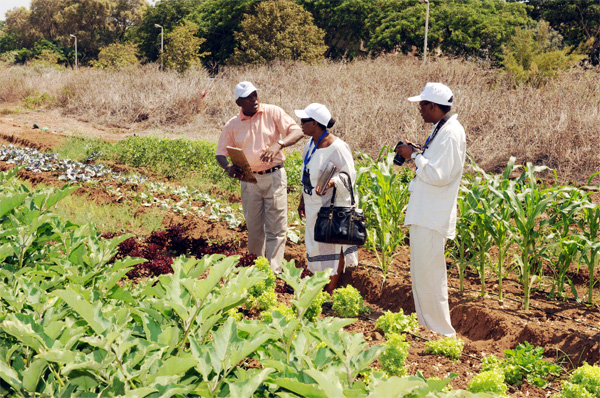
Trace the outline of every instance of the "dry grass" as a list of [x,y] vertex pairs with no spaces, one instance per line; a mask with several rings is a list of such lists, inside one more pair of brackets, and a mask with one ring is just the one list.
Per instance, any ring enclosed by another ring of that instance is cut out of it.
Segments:
[[187,137],[216,141],[224,122],[239,112],[232,98],[233,87],[241,80],[254,81],[262,101],[279,105],[290,114],[312,102],[321,102],[328,106],[337,122],[333,130],[355,149],[375,156],[384,145],[393,145],[400,139],[424,142],[431,126],[424,126],[415,105],[406,101],[407,96],[419,94],[426,81],[440,81],[450,86],[455,94],[455,109],[467,132],[468,150],[484,169],[497,172],[502,170],[510,156],[516,156],[518,163],[532,162],[549,166],[557,170],[561,182],[570,181],[584,183],[591,174],[600,170],[600,74],[598,70],[573,70],[541,89],[514,86],[510,80],[498,71],[470,62],[445,59],[434,60],[425,66],[415,58],[390,56],[347,63],[327,62],[317,66],[301,64],[278,64],[260,67],[226,68],[217,78],[210,78],[204,71],[196,70],[180,75],[174,72],[160,72],[155,66],[119,71],[104,71],[84,69],[77,71],[37,70],[19,67],[0,69],[0,100],[14,101],[36,93],[48,93],[65,114],[110,126],[166,132],[183,132]]

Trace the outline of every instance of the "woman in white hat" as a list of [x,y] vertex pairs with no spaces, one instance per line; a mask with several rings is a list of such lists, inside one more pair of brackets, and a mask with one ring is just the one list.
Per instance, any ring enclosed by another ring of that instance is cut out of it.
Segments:
[[[357,246],[323,243],[314,241],[314,230],[318,212],[321,207],[329,205],[333,194],[333,187],[336,187],[336,197],[335,202],[337,206],[349,206],[351,202],[350,193],[347,187],[355,180],[356,176],[352,154],[348,144],[328,131],[335,123],[328,109],[322,104],[314,103],[309,105],[303,110],[296,110],[295,114],[301,119],[301,126],[304,134],[311,138],[304,147],[303,154],[303,170],[302,179],[303,191],[298,210],[300,217],[306,217],[305,232],[305,241],[307,253],[307,266],[312,273],[322,271],[329,268],[333,269],[330,282],[326,289],[329,294],[336,288],[340,273],[344,272],[346,266],[358,265]],[[335,166],[337,171],[323,190],[316,188],[318,180],[327,167],[331,165]],[[347,182],[347,175],[340,175],[340,172],[346,172],[352,180]]]

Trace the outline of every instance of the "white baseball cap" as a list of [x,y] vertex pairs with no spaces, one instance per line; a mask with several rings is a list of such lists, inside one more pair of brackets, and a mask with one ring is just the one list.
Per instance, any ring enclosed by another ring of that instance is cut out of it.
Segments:
[[316,103],[312,103],[307,106],[304,110],[295,110],[295,115],[302,119],[311,118],[326,127],[331,119],[331,114],[329,110],[322,104]]
[[246,81],[245,81],[238,83],[235,87],[234,91],[235,99],[236,100],[241,97],[242,98],[248,97],[252,92],[257,91],[256,87],[250,82]]
[[453,101],[453,94],[449,87],[441,83],[433,83],[429,82],[431,83],[427,83],[421,94],[417,96],[409,97],[408,100],[412,102],[427,101],[435,103],[440,105],[451,106]]

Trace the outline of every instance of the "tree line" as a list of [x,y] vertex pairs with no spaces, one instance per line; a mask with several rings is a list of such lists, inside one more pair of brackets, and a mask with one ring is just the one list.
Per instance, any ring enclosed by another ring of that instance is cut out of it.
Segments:
[[212,70],[222,65],[252,63],[266,63],[276,60],[296,60],[316,62],[325,58],[338,59],[395,52],[422,54],[424,50],[426,11],[429,7],[428,51],[438,54],[484,60],[494,65],[504,65],[516,62],[526,69],[528,61],[533,63],[531,51],[552,52],[569,57],[571,62],[586,59],[593,64],[598,64],[600,56],[600,0],[530,0],[526,2],[511,0],[429,0],[429,4],[422,0],[160,0],[152,5],[145,0],[32,0],[30,8],[16,8],[7,12],[5,21],[0,21],[0,59],[6,63],[24,63],[40,60],[73,66],[75,58],[74,39],[78,41],[77,54],[80,64],[102,67],[141,62],[158,62],[182,71],[197,63]]

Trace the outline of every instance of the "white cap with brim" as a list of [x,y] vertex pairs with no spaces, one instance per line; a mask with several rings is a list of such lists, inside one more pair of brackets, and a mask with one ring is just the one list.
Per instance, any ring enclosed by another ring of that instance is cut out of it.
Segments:
[[312,103],[303,110],[295,110],[295,115],[302,119],[310,118],[327,127],[327,126],[331,119],[331,114],[328,109],[324,105],[317,103]]
[[244,98],[249,96],[252,92],[257,91],[256,87],[250,82],[246,81],[243,81],[236,85],[234,91],[235,101],[239,98]]
[[435,103],[440,105],[451,106],[453,101],[453,94],[449,87],[441,83],[427,83],[421,94],[418,96],[409,97],[408,100],[412,102],[427,101]]

